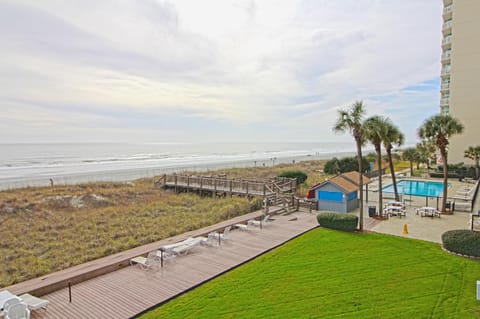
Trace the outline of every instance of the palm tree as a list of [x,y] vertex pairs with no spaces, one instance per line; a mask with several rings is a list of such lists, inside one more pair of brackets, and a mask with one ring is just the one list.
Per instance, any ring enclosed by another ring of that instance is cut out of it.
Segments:
[[359,193],[360,191],[359,206],[360,213],[359,220],[359,227],[360,231],[363,231],[363,188],[362,147],[363,143],[362,130],[362,119],[365,113],[364,108],[363,101],[357,101],[351,105],[349,109],[341,110],[337,111],[339,116],[333,128],[333,132],[350,132],[354,138],[356,143],[358,163],[359,181]]
[[383,207],[382,182],[382,166],[381,145],[385,138],[386,134],[386,119],[382,117],[378,116],[372,116],[366,120],[363,124],[364,132],[364,136],[366,140],[370,141],[373,145],[375,149],[377,156],[377,163],[379,175],[378,184],[378,197],[380,215]]
[[386,119],[386,129],[384,138],[383,143],[386,151],[392,178],[392,182],[394,187],[395,201],[399,201],[398,189],[397,188],[396,179],[391,151],[392,151],[394,145],[401,146],[404,142],[404,135],[400,131],[397,126],[394,125],[390,120]]
[[464,151],[464,157],[471,159],[475,161],[475,178],[477,179],[479,178],[480,162],[480,146],[472,147],[474,146],[469,146],[467,150]]
[[434,155],[436,146],[435,145],[431,140],[429,141],[424,140],[419,143],[416,144],[417,156],[417,169],[419,169],[419,164],[422,163],[426,164],[427,168],[427,173],[429,176],[430,162],[432,155]]
[[402,154],[402,159],[410,162],[410,176],[413,176],[413,161],[417,159],[418,158],[417,149],[415,148],[408,148],[404,150]]
[[448,175],[448,153],[447,149],[450,137],[456,134],[461,134],[465,127],[455,118],[454,118],[449,115],[439,114],[440,115],[435,115],[426,120],[419,129],[418,133],[419,137],[425,140],[433,142],[439,150],[443,164],[444,182],[443,189],[442,212],[445,212],[446,201],[447,197]]

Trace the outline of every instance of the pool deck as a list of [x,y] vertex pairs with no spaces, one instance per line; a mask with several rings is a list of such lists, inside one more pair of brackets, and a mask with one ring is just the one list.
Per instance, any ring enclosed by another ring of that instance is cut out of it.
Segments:
[[[420,197],[407,195],[403,198],[406,200],[406,217],[401,218],[394,216],[375,225],[371,229],[372,231],[382,233],[395,235],[408,238],[411,238],[441,243],[441,235],[448,230],[459,229],[470,229],[470,210],[456,210],[452,215],[441,215],[441,218],[422,217],[416,214],[416,209],[425,206],[437,207],[437,197]],[[475,184],[460,182],[454,179],[449,179],[450,185],[447,196],[448,200],[455,200],[456,205],[468,202],[461,199],[454,199],[457,192],[467,187],[474,187]],[[378,206],[378,192],[369,192],[369,199],[365,206]],[[472,209],[473,212],[477,212],[480,208],[480,196],[477,196]],[[391,178],[385,176],[383,180],[383,185],[387,185],[392,183]],[[384,203],[392,199],[391,194],[387,194],[387,197],[384,196]],[[404,234],[404,226],[407,225],[408,234]],[[441,197],[438,200],[438,207],[441,207]],[[443,181],[440,179],[428,179],[431,181]],[[419,178],[419,180],[428,180],[423,178]]]

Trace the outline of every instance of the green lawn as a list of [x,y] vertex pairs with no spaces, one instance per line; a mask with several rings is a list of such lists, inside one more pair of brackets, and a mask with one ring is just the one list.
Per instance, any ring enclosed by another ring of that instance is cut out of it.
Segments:
[[378,234],[354,234],[321,229],[316,229],[255,260],[185,294],[140,317],[144,318],[422,318],[480,318],[480,301],[476,301],[476,280],[480,280],[480,262],[447,254],[441,250],[438,244]]

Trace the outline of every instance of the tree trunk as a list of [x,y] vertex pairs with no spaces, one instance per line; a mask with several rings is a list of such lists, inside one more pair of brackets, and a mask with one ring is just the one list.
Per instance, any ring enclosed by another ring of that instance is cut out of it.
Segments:
[[399,197],[398,190],[396,182],[396,177],[395,175],[393,162],[391,154],[391,150],[392,149],[388,148],[386,150],[389,163],[390,170],[392,178],[393,187],[394,187],[395,200],[398,201],[399,201]]
[[479,179],[479,175],[480,165],[480,160],[478,158],[474,161],[476,162],[475,165],[475,175],[477,176],[475,176],[477,180]]
[[381,145],[379,144],[374,146],[377,154],[377,158],[378,172],[379,173],[378,178],[378,197],[379,209],[380,215],[382,215],[383,209],[382,180],[382,166],[381,149]]
[[410,176],[413,177],[413,160],[410,160]]
[[447,154],[445,148],[446,147],[440,147],[440,152],[443,162],[444,180],[443,191],[442,208],[442,212],[445,213],[446,211],[445,207],[446,207],[447,192],[448,186],[448,173]]
[[362,154],[361,143],[360,139],[356,139],[357,153],[358,159],[359,179],[359,189],[360,195],[359,202],[360,200],[359,207],[359,228],[360,232],[363,232],[363,175],[362,158]]

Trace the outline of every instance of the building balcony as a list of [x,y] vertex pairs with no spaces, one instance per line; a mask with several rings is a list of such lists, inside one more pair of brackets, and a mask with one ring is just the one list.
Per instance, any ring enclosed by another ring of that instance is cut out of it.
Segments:
[[441,59],[442,64],[449,63],[450,63],[451,57],[451,51],[447,51],[442,54]]
[[444,36],[452,34],[452,29],[453,21],[451,20],[446,21],[443,25],[443,32]]
[[450,49],[451,49],[452,37],[453,36],[449,35],[445,37],[444,37],[442,41],[442,47],[444,51]]
[[445,115],[448,115],[449,113],[449,107],[448,105],[446,106],[441,106],[441,113]]
[[449,98],[441,98],[440,103],[441,107],[444,107],[449,105]]
[[453,2],[453,0],[443,0],[444,7],[451,5]]
[[451,70],[444,67],[442,70],[441,75],[442,77],[447,76],[449,76],[451,72]]
[[450,5],[444,7],[443,16],[444,20],[446,21],[452,19],[453,5],[454,4],[450,4]]
[[450,85],[449,83],[445,83],[441,85],[441,89],[442,93],[445,93],[449,91]]

